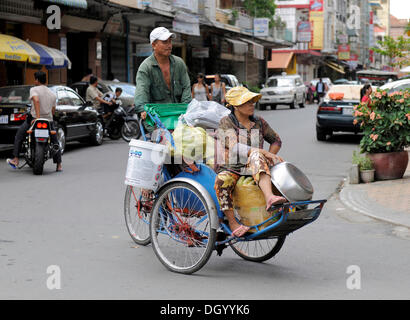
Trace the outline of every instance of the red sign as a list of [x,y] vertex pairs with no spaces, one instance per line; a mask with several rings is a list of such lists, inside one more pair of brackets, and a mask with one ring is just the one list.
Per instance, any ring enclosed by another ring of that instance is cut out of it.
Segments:
[[350,45],[339,45],[338,48],[338,59],[341,60],[349,60],[350,58]]
[[309,10],[312,11],[318,12],[322,12],[324,7],[324,0],[310,0],[309,3]]
[[369,50],[369,58],[370,62],[374,63],[374,55],[373,52],[374,54],[373,50]]
[[350,54],[350,61],[358,61],[358,55],[356,54]]

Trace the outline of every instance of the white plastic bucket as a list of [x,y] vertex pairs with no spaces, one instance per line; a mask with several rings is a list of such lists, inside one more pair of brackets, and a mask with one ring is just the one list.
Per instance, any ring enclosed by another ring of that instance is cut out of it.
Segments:
[[159,187],[161,180],[162,167],[167,157],[169,150],[167,146],[139,140],[132,139],[129,144],[130,147],[125,180],[125,184],[155,191]]

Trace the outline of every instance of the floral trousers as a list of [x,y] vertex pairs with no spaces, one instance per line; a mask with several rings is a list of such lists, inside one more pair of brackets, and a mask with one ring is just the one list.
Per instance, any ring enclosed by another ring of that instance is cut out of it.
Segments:
[[[241,176],[239,172],[235,172],[227,170],[219,172],[216,178],[214,187],[221,211],[233,210],[233,198],[232,196],[237,182]],[[259,183],[260,173],[267,173],[270,177],[270,171],[268,161],[262,154],[257,151],[253,151],[250,155],[247,162],[246,167],[247,171],[253,178],[257,184]]]

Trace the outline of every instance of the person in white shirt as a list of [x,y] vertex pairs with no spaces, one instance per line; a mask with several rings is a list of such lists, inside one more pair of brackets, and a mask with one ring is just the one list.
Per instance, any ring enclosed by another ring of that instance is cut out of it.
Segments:
[[[21,151],[22,145],[27,133],[27,131],[31,126],[33,122],[36,118],[43,118],[51,120],[51,129],[54,130],[52,122],[56,107],[56,96],[46,85],[46,74],[42,71],[38,71],[34,74],[35,80],[35,86],[30,89],[30,100],[32,100],[32,106],[31,111],[24,122],[17,131],[15,138],[13,154],[14,158],[12,159],[7,159],[7,163],[14,169],[18,168],[19,160],[19,155]],[[57,172],[62,171],[62,165],[61,150],[59,149],[54,156],[53,160],[57,165],[56,170]],[[50,137],[52,143],[58,146],[59,144],[56,134],[52,134]]]

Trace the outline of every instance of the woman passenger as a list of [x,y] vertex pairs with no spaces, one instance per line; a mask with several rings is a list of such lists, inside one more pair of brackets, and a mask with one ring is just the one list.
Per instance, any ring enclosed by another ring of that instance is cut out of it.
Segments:
[[[231,114],[221,119],[218,129],[218,139],[223,144],[225,153],[225,164],[218,170],[214,186],[220,207],[222,211],[227,218],[233,236],[240,237],[248,231],[249,227],[241,224],[235,219],[234,212],[232,195],[238,180],[242,175],[251,175],[262,191],[265,197],[267,210],[273,205],[287,202],[284,197],[274,195],[272,189],[272,184],[270,174],[270,166],[283,161],[277,154],[281,147],[282,142],[279,136],[262,117],[254,116],[255,104],[262,96],[259,94],[251,92],[246,87],[235,87],[227,92],[226,99],[228,106],[231,110]],[[263,144],[265,140],[270,144],[269,151],[263,149]]]

